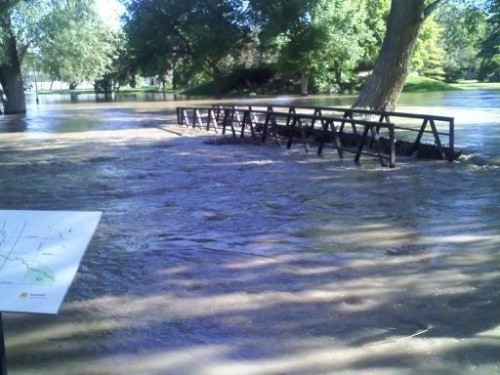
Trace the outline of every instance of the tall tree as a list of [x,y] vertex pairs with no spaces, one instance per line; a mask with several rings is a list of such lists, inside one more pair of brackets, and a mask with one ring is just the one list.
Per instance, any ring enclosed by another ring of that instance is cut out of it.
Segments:
[[95,8],[94,0],[67,0],[63,2],[57,2],[52,6],[43,23],[43,36],[38,44],[39,58],[42,69],[53,79],[68,82],[70,89],[75,89],[82,81],[93,81],[102,75],[110,62],[114,46],[114,35],[104,24],[100,19]]
[[[104,38],[99,25],[96,21],[97,14],[93,11],[95,4],[93,0],[3,0],[0,3],[0,80],[4,93],[4,110],[6,114],[26,113],[26,106],[21,67],[24,58],[29,50],[41,61],[51,65],[46,61],[51,61],[53,66],[62,71],[76,73],[83,66],[94,73],[99,71],[100,63],[97,58],[108,52],[100,47]],[[74,79],[59,73],[59,77],[69,80]],[[88,73],[77,77],[90,78]]]
[[426,18],[446,0],[435,0],[430,2],[425,0],[392,0],[386,33],[380,53],[372,73],[369,77],[353,106],[358,107],[366,107],[376,109],[394,110],[398,98],[401,92],[409,70],[413,50],[422,25]]
[[5,114],[17,114],[26,112],[25,97],[21,71],[21,67],[22,59],[19,55],[19,51],[13,21],[13,16],[14,8],[20,1],[2,1],[0,4],[0,80],[3,90],[2,100]]

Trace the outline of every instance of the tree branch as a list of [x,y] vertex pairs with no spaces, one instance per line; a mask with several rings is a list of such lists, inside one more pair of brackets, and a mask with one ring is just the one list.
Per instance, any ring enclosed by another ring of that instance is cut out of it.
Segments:
[[439,8],[440,6],[449,1],[450,0],[436,0],[426,6],[423,12],[423,19],[425,19],[430,16],[433,12]]
[[19,52],[18,53],[20,62],[22,62],[27,53],[29,48],[40,40],[40,38],[36,37],[33,38],[27,41],[25,45],[18,47]]

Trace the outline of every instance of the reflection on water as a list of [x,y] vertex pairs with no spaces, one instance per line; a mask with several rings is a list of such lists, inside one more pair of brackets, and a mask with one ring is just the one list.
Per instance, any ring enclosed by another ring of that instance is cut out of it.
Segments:
[[[366,158],[359,167],[349,159],[340,161],[333,150],[326,150],[323,157],[307,154],[299,147],[206,144],[205,133],[175,125],[174,108],[181,101],[115,102],[82,101],[75,103],[59,101],[32,106],[26,117],[0,119],[0,163],[2,170],[0,203],[4,209],[102,210],[104,215],[60,314],[56,317],[7,315],[5,321],[10,374],[258,374],[393,374],[410,373],[489,374],[498,373],[500,327],[499,254],[500,191],[498,187],[499,167],[436,161],[398,163],[396,170],[380,169],[375,161]],[[493,157],[498,154],[498,114],[484,109],[489,103],[468,109],[420,104],[403,108],[417,112],[437,111],[457,116],[457,141],[466,148]]]
[[[159,93],[119,93],[105,94],[88,92],[78,92],[80,93],[68,94],[58,94],[38,95],[39,105],[63,104],[68,103],[90,103],[94,102],[99,103],[128,102],[141,102],[170,101],[184,98],[180,95]],[[30,103],[28,104],[36,105],[36,98],[34,93],[32,93],[27,95],[27,99]]]

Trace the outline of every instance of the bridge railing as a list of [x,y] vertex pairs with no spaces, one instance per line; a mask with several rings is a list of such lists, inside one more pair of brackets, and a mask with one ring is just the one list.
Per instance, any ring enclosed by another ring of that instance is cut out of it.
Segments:
[[219,104],[205,107],[177,107],[178,123],[226,133],[229,129],[233,135],[242,137],[248,134],[255,138],[260,137],[264,143],[271,132],[277,142],[284,136],[288,138],[287,147],[291,147],[293,140],[300,138],[307,149],[306,139],[314,134],[319,139],[318,154],[322,152],[325,143],[330,142],[338,151],[341,158],[344,151],[356,153],[355,159],[357,162],[363,153],[378,157],[382,161],[388,158],[390,166],[395,164],[394,153],[405,155],[412,155],[423,150],[440,159],[455,160],[458,155],[455,150],[454,127],[454,118],[450,117],[413,113],[381,111],[351,108],[333,107],[301,106],[257,104]]
[[[247,106],[243,107],[229,106],[213,106],[209,107],[177,107],[177,114],[178,123],[208,130],[212,129],[217,133],[220,129],[224,135],[229,128],[233,135],[243,137],[247,134],[255,138],[260,137],[264,143],[269,134],[273,135],[278,144],[284,137],[287,141],[287,147],[291,148],[294,140],[300,138],[307,151],[309,138],[314,137],[318,146],[317,153],[322,154],[325,143],[331,143],[337,150],[339,157],[342,158],[344,152],[355,152],[355,162],[359,162],[361,155],[368,155],[378,158],[384,167],[387,160],[389,167],[395,167],[395,128],[393,123],[333,116],[329,115],[305,113],[294,111],[278,111],[272,108],[259,109]],[[350,134],[355,143],[355,148],[343,146],[343,139]],[[350,125],[349,129],[344,128],[346,124]]]
[[[330,117],[340,117],[346,119],[356,119],[374,121],[393,124],[397,134],[398,140],[405,140],[410,148],[404,152],[407,154],[412,154],[418,151],[423,145],[428,144],[433,145],[439,154],[439,158],[451,161],[456,159],[454,128],[454,118],[450,117],[416,113],[381,111],[363,109],[339,107],[297,106],[289,105],[268,105],[256,104],[252,105],[240,104],[229,104],[227,105],[216,105],[212,106],[217,110],[221,108],[232,108],[237,112],[246,109],[252,110],[285,111],[294,114],[299,113]],[[345,125],[350,126],[354,133],[358,133],[355,125],[347,121],[340,126],[339,133],[344,134]]]

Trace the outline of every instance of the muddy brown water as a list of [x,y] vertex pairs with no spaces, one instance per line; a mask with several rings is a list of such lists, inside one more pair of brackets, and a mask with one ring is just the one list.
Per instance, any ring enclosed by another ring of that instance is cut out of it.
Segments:
[[2,209],[101,210],[104,215],[58,316],[4,314],[9,374],[218,374],[496,374],[500,372],[500,210],[499,167],[494,163],[498,142],[498,112],[475,106],[473,113],[458,107],[446,107],[447,114],[460,113],[457,129],[490,127],[490,137],[478,131],[471,141],[458,140],[471,149],[485,150],[484,163],[399,160],[395,170],[379,168],[376,162],[365,158],[359,167],[349,158],[340,161],[333,149],[320,158],[295,146],[291,150],[273,145],[232,144],[216,145],[204,142],[215,135],[176,125],[172,110],[179,102],[152,102],[78,103],[44,103],[25,117],[0,120],[0,202]]

